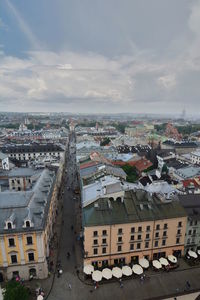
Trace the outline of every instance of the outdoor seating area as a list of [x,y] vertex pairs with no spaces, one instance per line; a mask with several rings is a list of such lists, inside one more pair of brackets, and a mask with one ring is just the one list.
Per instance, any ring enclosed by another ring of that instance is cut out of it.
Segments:
[[174,269],[178,267],[178,262],[177,258],[173,255],[170,255],[166,258],[162,257],[157,260],[157,259],[153,260],[151,263],[145,258],[143,258],[139,259],[138,264],[128,265],[124,265],[120,267],[118,266],[113,266],[112,268],[106,267],[100,270],[101,269],[95,269],[93,265],[89,264],[84,266],[83,271],[85,275],[85,279],[92,279],[95,283],[105,280],[105,281],[113,279],[117,279],[121,280],[121,278],[125,278],[129,277],[136,278],[138,277],[143,280],[146,276],[144,272],[149,270],[156,271],[168,271],[172,269]]
[[194,266],[200,264],[200,250],[197,250],[196,252],[192,250],[188,250],[186,253],[185,257],[185,261],[191,266]]

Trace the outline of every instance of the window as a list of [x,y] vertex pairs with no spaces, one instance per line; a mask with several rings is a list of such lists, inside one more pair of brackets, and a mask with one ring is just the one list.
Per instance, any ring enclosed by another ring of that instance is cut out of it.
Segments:
[[176,240],[176,244],[179,244],[180,242],[180,238],[177,238]]
[[145,248],[148,248],[149,246],[149,242],[145,242]]
[[156,232],[155,235],[156,238],[160,237],[159,236],[159,232]]
[[142,226],[138,227],[138,232],[142,232],[142,227],[140,227]]
[[140,249],[141,247],[141,243],[137,243],[137,249]]
[[146,229],[146,231],[150,231],[150,226],[147,226]]
[[11,255],[11,262],[12,264],[17,263],[17,255]]
[[194,225],[193,224],[193,221],[190,221],[190,226]]
[[98,232],[96,231],[94,231],[93,234],[94,237],[98,236]]
[[118,242],[122,242],[122,237],[120,237],[122,236],[118,237]]
[[118,234],[122,234],[123,232],[122,233],[122,228],[119,228],[118,230]]
[[26,221],[26,227],[30,227],[30,221]]
[[157,224],[156,226],[156,230],[160,230],[160,224]]
[[102,235],[107,235],[107,230],[103,230],[102,233]]
[[9,247],[14,247],[15,246],[15,242],[14,238],[9,238],[8,242],[9,240]]
[[12,223],[10,222],[7,223],[7,228],[10,229],[12,229]]
[[155,241],[154,246],[157,247],[158,247],[158,241]]
[[17,180],[17,183],[20,184],[20,180]]
[[190,244],[190,238],[188,238],[187,243],[188,244]]
[[34,253],[28,253],[28,257],[29,261],[34,261]]
[[131,235],[131,239],[133,242],[134,238],[134,235]]
[[98,244],[98,240],[96,239],[94,239],[93,242],[94,245],[97,245]]
[[191,235],[192,234],[192,230],[189,230],[188,233],[188,235]]
[[193,235],[196,235],[196,229],[193,230]]
[[96,248],[93,249],[93,254],[96,255],[98,254],[98,249]]
[[135,227],[132,227],[131,229],[131,233],[135,233]]
[[138,240],[141,240],[141,235],[138,235]]
[[177,235],[180,235],[181,234],[181,230],[179,228],[177,231]]
[[28,245],[32,245],[33,243],[32,238],[33,237],[29,236],[27,238],[27,243]]
[[134,244],[130,244],[130,250],[134,250]]
[[167,236],[167,231],[163,231],[163,236]]
[[102,239],[102,244],[106,244],[107,242],[106,238]]
[[165,246],[166,244],[166,240],[162,240],[162,246]]
[[122,246],[120,244],[118,247],[118,252],[122,251]]
[[146,239],[149,239],[150,237],[150,235],[148,234],[146,234]]
[[194,221],[194,225],[197,226],[197,221],[198,220]]
[[105,254],[106,252],[106,247],[103,247],[102,249],[102,253]]
[[182,227],[182,222],[180,222],[182,221],[178,222],[178,227]]
[[168,228],[168,224],[166,222],[164,225],[164,229],[167,229]]

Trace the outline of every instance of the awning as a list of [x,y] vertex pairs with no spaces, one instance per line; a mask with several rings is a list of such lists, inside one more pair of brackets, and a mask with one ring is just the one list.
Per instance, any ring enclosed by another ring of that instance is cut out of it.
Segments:
[[195,252],[191,250],[189,250],[188,253],[189,256],[193,258],[197,258],[198,257],[196,253],[197,252]]
[[102,280],[102,272],[97,270],[93,272],[92,275],[92,279],[97,282],[98,282]]
[[132,274],[132,269],[128,266],[123,266],[122,269],[122,274],[126,276],[131,276]]
[[115,266],[112,270],[112,275],[117,278],[121,278],[122,276],[122,270],[120,268],[116,267]]
[[161,269],[162,267],[161,263],[157,260],[153,260],[152,263],[153,267],[157,269]]
[[102,270],[102,277],[106,279],[107,279],[107,280],[112,278],[112,271],[108,268],[106,268]]
[[168,260],[165,258],[161,257],[159,260],[159,262],[162,264],[160,265],[168,266],[169,264]]
[[169,255],[168,258],[169,261],[173,263],[177,263],[177,258],[173,255]]
[[140,259],[139,260],[139,265],[140,265],[144,268],[148,268],[149,266],[149,262],[146,258],[142,258]]
[[137,274],[138,275],[144,274],[143,273],[143,269],[140,265],[136,264],[134,265],[133,265],[132,269],[133,273]]
[[86,265],[85,264],[83,271],[85,274],[90,275],[91,275],[92,272],[94,272],[94,266],[90,264]]

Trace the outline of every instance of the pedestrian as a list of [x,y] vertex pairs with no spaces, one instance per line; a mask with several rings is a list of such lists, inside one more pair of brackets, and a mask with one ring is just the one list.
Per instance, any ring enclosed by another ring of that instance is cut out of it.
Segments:
[[67,257],[69,260],[70,256],[70,252],[67,252]]
[[71,284],[69,282],[68,287],[70,291],[72,288]]
[[120,288],[124,288],[123,287],[122,279],[119,280],[120,286]]
[[191,286],[191,285],[189,281],[187,281],[186,284],[187,289],[189,290]]

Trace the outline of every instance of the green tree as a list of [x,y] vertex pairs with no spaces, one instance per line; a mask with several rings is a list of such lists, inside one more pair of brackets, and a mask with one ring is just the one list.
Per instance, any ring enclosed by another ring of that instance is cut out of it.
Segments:
[[126,181],[127,180],[129,182],[133,182],[137,181],[138,177],[137,171],[135,167],[133,166],[129,166],[131,165],[127,164],[123,166],[122,167],[122,168],[127,175]]
[[20,283],[14,280],[10,280],[6,285],[4,293],[4,300],[28,300],[29,298],[29,292],[27,288]]
[[111,138],[107,137],[105,138],[101,141],[100,146],[105,146],[109,144],[110,143],[110,139]]

